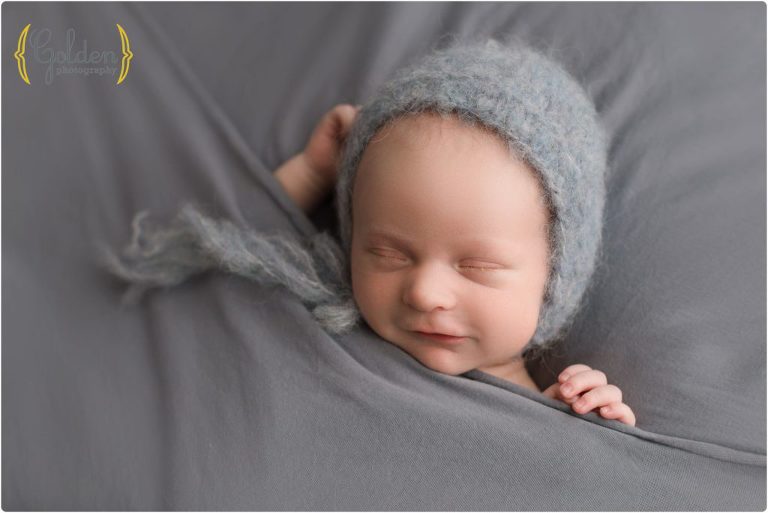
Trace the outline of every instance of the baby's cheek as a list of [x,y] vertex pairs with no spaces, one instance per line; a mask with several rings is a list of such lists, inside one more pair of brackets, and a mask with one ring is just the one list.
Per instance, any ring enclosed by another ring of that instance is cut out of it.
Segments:
[[364,319],[375,329],[380,328],[382,324],[392,308],[392,300],[394,284],[391,279],[379,273],[363,272],[353,272],[352,279],[353,294],[359,308]]
[[478,321],[482,330],[495,339],[506,339],[517,344],[528,342],[535,332],[538,318],[538,307],[531,298],[509,292],[505,294],[492,294],[482,300],[473,301],[474,316]]

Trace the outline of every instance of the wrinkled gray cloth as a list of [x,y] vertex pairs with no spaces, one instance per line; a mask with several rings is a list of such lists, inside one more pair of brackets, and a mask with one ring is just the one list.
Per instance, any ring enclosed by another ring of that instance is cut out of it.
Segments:
[[[765,238],[765,5],[760,3],[644,4],[300,4],[196,4],[5,3],[3,8],[3,170],[2,505],[3,509],[538,510],[760,510],[766,509]],[[119,303],[124,286],[95,264],[95,242],[127,245],[133,214],[146,209],[157,222],[168,221],[188,199],[196,201],[212,215],[257,230],[288,230],[302,236],[334,228],[330,200],[310,219],[293,206],[270,172],[303,147],[317,119],[336,103],[360,103],[384,80],[448,33],[495,35],[507,32],[561,46],[564,61],[587,88],[612,133],[605,234],[607,260],[587,305],[560,351],[530,369],[543,388],[568,364],[585,363],[605,372],[637,415],[637,426],[571,413],[566,405],[475,370],[461,377],[437,374],[363,326],[344,337],[330,338],[289,292],[212,272],[168,290],[154,292],[132,309]],[[75,48],[120,50],[117,22],[127,31],[134,57],[126,80],[117,87],[115,77],[59,75],[46,85],[44,64],[28,58],[29,86],[21,80],[12,52],[26,24],[52,30],[51,47],[66,49],[66,28],[75,28]]]

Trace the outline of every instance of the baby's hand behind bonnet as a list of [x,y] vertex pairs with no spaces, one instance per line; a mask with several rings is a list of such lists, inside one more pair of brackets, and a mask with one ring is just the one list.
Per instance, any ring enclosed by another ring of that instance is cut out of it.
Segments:
[[597,408],[600,415],[605,418],[612,419],[634,426],[636,422],[635,416],[630,407],[622,402],[622,391],[614,385],[608,385],[606,375],[583,364],[576,364],[568,367],[559,375],[558,381],[542,392],[545,396],[560,400],[570,405],[574,411],[580,414],[585,414]]
[[344,142],[360,108],[347,104],[340,104],[324,114],[315,127],[305,148],[280,166],[273,174],[285,190],[290,198],[305,212],[309,212],[333,189],[337,179],[339,159]]
[[335,183],[338,171],[338,160],[344,141],[361,107],[348,104],[340,104],[327,111],[315,127],[303,152],[304,157],[319,183],[330,185]]

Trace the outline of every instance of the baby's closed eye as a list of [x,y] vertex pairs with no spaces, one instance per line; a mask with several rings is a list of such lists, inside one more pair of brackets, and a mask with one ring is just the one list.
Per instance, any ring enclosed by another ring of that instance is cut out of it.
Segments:
[[390,250],[374,248],[370,250],[372,254],[385,258],[391,258],[404,261],[408,259]]
[[[505,269],[503,266],[496,264],[480,261],[471,261],[469,262],[463,262],[458,265],[459,268],[464,269],[481,272],[485,272]],[[369,250],[376,256],[386,259],[391,259],[402,262],[406,262],[408,259],[404,256],[391,250],[376,248]]]
[[463,264],[461,267],[471,269],[475,269],[485,271],[502,270],[505,268],[499,265],[485,262],[468,262]]

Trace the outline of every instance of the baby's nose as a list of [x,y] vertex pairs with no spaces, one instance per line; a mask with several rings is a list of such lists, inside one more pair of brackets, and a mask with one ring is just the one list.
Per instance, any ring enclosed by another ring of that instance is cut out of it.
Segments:
[[448,310],[454,308],[456,301],[456,294],[451,288],[450,279],[445,272],[436,265],[424,265],[419,268],[416,268],[408,278],[404,287],[402,299],[405,304],[417,310],[424,312],[429,312],[439,308]]

